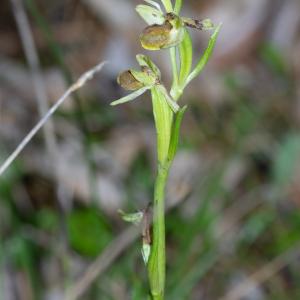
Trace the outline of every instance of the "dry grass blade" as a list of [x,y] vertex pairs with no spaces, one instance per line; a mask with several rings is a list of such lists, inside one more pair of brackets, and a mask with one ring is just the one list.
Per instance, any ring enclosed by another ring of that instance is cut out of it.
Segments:
[[34,136],[43,126],[47,121],[65,100],[75,91],[81,88],[85,83],[93,78],[96,73],[100,72],[103,67],[107,62],[102,62],[86,72],[72,85],[69,88],[48,111],[45,115],[33,128],[22,141],[18,146],[5,161],[0,168],[0,177],[11,164]]

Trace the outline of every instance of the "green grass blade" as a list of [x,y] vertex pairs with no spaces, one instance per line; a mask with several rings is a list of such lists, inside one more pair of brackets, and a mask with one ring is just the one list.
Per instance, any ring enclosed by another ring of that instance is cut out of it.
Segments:
[[208,46],[205,51],[203,55],[197,64],[195,68],[187,78],[184,87],[185,87],[196,77],[199,75],[207,63],[212,54],[213,51],[217,40],[218,35],[220,31],[222,23],[216,27],[216,28],[209,41]]
[[192,65],[193,50],[191,37],[188,31],[186,30],[184,39],[179,48],[180,58],[180,65],[179,84],[180,86],[184,85],[185,82],[190,73]]

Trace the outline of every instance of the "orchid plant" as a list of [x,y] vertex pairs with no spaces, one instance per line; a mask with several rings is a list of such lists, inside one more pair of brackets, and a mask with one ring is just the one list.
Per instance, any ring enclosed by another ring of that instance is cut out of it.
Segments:
[[[117,81],[125,90],[132,91],[129,95],[112,102],[111,106],[121,104],[134,100],[146,92],[150,90],[157,137],[157,151],[158,167],[154,190],[152,231],[146,229],[142,231],[147,233],[147,237],[143,236],[143,242],[142,253],[148,272],[150,291],[150,299],[155,300],[164,300],[166,258],[165,249],[165,189],[170,168],[176,154],[182,118],[186,110],[186,106],[180,107],[178,102],[188,84],[199,75],[208,61],[213,51],[221,25],[215,26],[209,19],[197,20],[180,16],[182,0],[175,0],[174,6],[170,0],[161,0],[163,7],[157,2],[152,0],[144,0],[145,4],[141,4],[136,7],[137,12],[147,24],[140,36],[140,41],[143,48],[150,51],[169,49],[172,68],[173,80],[170,91],[163,85],[161,71],[148,56],[140,54],[136,57],[140,68],[127,70],[119,75]],[[207,47],[203,54],[193,68],[193,50],[191,37],[188,31],[189,28],[200,30],[213,30]],[[121,213],[124,220],[137,224],[143,221],[148,215],[145,210],[141,212],[131,214]]]

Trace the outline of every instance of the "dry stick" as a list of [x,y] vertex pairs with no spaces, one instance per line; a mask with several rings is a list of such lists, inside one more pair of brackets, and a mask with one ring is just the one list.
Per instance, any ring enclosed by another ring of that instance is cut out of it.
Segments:
[[277,273],[283,268],[294,260],[298,256],[300,255],[300,244],[299,242],[288,250],[277,257],[269,263],[265,265],[257,271],[250,276],[244,280],[238,285],[227,293],[224,297],[223,297],[218,300],[237,300],[241,299],[246,296],[256,287],[262,284]]
[[73,85],[71,85],[67,91],[57,101],[48,111],[45,115],[35,126],[27,135],[18,146],[5,161],[0,168],[0,177],[10,165],[34,136],[42,127],[53,114],[66,99],[68,97],[75,91],[81,88],[87,81],[92,79],[96,73],[100,71],[107,62],[102,62],[89,70],[82,75],[80,77]]

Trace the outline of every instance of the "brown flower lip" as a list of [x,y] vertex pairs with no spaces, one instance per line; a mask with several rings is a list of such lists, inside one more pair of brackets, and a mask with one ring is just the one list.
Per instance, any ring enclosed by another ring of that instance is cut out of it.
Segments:
[[170,21],[166,21],[164,24],[160,25],[156,24],[146,27],[143,31],[140,37],[141,42],[144,48],[152,50],[161,49],[165,47],[169,40],[169,36],[171,29],[172,31],[172,25],[168,22]]
[[123,72],[118,76],[117,81],[120,86],[126,90],[132,91],[137,90],[143,87],[143,84],[140,82],[135,78],[130,70],[128,70]]

